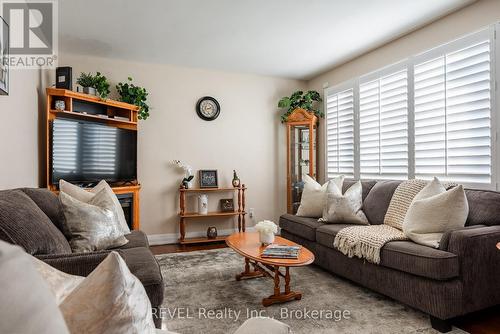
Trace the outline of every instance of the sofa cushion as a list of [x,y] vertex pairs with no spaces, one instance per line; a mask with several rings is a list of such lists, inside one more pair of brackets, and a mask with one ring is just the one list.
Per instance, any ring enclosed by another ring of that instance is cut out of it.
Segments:
[[149,248],[149,243],[146,235],[143,231],[137,230],[132,230],[130,234],[123,235],[129,242],[122,246],[117,248],[118,249],[124,249],[140,247],[144,247]]
[[71,249],[68,242],[62,233],[54,225],[43,211],[21,190],[6,190],[0,192],[0,239],[10,243],[18,245],[24,248],[26,252],[33,255],[44,254],[52,254],[71,253]]
[[327,247],[333,248],[334,239],[336,235],[341,229],[352,226],[360,226],[353,224],[326,224],[321,226],[316,229],[316,239],[317,243],[321,244]]
[[469,205],[469,211],[468,218],[466,222],[466,226],[477,225],[486,225],[491,226],[496,225],[500,225],[500,192],[481,190],[476,190],[466,189],[466,195]]
[[[441,250],[435,249],[425,246],[419,245],[410,241],[393,241],[386,244],[381,251],[381,260],[380,265],[416,275],[433,279],[442,280],[450,279],[459,275],[459,270],[458,257],[454,254]],[[317,243],[329,248],[333,248],[333,242],[336,235],[343,228],[357,225],[339,224],[334,225],[325,225],[317,228],[316,235]]]
[[384,245],[381,252],[381,261],[380,265],[405,272],[428,278],[440,280],[446,280],[459,276],[459,266],[458,257],[454,254],[441,250],[417,244],[410,241],[393,241]]
[[154,256],[149,249],[142,247],[137,248],[123,249],[118,249],[116,250],[122,257],[125,261],[129,269],[141,282],[143,284],[153,306],[158,306],[162,304],[164,296],[164,286],[160,268]]
[[398,186],[402,181],[379,181],[373,186],[363,202],[363,210],[371,225],[378,225],[383,224],[385,216],[394,192]]
[[65,218],[62,206],[57,195],[45,188],[22,188],[21,190],[33,200],[37,205],[49,218],[52,222],[60,231],[64,233],[63,227],[65,223]]
[[285,214],[280,217],[279,224],[281,228],[291,233],[312,241],[316,241],[316,228],[325,224],[317,221],[319,220],[316,218],[301,217],[289,214]]

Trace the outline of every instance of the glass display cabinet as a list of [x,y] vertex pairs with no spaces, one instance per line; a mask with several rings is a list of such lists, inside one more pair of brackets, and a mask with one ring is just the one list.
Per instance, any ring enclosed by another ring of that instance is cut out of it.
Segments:
[[289,116],[286,121],[287,131],[287,212],[291,214],[295,214],[300,204],[302,192],[304,187],[303,176],[307,174],[316,180],[317,174],[317,129],[318,119],[314,114],[300,108],[294,110]]

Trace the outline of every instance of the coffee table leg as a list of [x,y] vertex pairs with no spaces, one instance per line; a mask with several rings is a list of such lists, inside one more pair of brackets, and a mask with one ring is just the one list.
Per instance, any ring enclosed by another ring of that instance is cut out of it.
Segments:
[[244,278],[252,278],[263,277],[264,275],[261,271],[255,270],[250,270],[250,260],[247,258],[245,258],[245,267],[244,272],[241,273],[236,275],[235,277],[237,281],[239,281]]
[[285,267],[285,292],[283,293],[280,292],[280,280],[279,275],[280,277],[279,267],[275,265],[274,270],[274,294],[268,297],[263,299],[262,302],[263,306],[266,307],[276,303],[280,303],[287,302],[293,300],[299,300],[302,298],[302,294],[299,292],[295,292],[290,290],[290,278],[289,267]]

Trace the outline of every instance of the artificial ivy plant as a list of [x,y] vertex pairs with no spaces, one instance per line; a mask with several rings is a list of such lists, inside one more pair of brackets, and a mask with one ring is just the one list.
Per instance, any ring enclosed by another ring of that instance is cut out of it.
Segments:
[[83,87],[94,88],[97,92],[98,96],[103,99],[106,99],[110,93],[110,85],[106,77],[99,72],[96,72],[96,75],[92,75],[91,73],[81,73],[77,80],[77,84]]
[[133,79],[129,76],[127,82],[124,83],[120,82],[116,87],[117,91],[120,96],[120,101],[128,103],[133,104],[139,107],[138,116],[139,120],[146,120],[149,116],[149,111],[150,107],[147,102],[147,98],[148,94],[147,90],[143,87],[137,86],[132,83]]
[[287,109],[286,113],[281,116],[281,121],[285,122],[288,116],[297,108],[301,108],[313,113],[320,118],[324,117],[324,113],[320,109],[316,107],[317,103],[322,101],[320,94],[316,91],[311,90],[306,92],[301,91],[297,91],[293,93],[290,97],[284,97],[279,100],[278,105],[279,108]]

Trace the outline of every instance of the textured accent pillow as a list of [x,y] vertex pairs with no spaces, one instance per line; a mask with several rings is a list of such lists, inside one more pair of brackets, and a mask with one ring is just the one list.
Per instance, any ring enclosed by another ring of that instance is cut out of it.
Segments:
[[124,213],[119,201],[117,197],[114,193],[112,189],[107,182],[103,180],[99,182],[96,186],[89,191],[83,189],[77,186],[63,180],[59,180],[59,187],[60,191],[65,193],[83,202],[87,203],[98,193],[103,190],[106,190],[111,197],[113,201],[113,207],[111,208],[114,212],[120,224],[120,228],[124,234],[129,234],[130,230],[126,221]]
[[463,186],[459,185],[447,191],[436,177],[434,180],[421,190],[415,197],[407,212],[406,216],[403,223],[403,233],[410,239],[416,243],[436,248],[438,248],[443,233],[447,231],[459,228],[463,228],[467,219],[469,208],[468,203]]
[[34,268],[29,256],[19,247],[0,241],[0,285],[1,289],[0,316],[0,333],[11,333],[34,334],[46,333],[61,334],[70,334],[62,315],[47,285]]
[[111,252],[63,301],[59,306],[71,333],[101,334],[105,333],[154,334],[155,330],[150,302],[142,283],[130,271],[122,258],[115,252]]
[[304,184],[304,188],[302,193],[301,202],[296,214],[298,216],[317,218],[321,217],[323,213],[324,208],[326,199],[326,192],[328,184],[332,182],[340,189],[342,189],[344,179],[343,175],[332,178],[331,180],[323,185],[320,185],[318,182],[308,175],[303,175]]
[[47,284],[55,297],[57,305],[60,305],[63,300],[84,280],[84,277],[73,275],[68,274],[58,270],[46,263],[34,257],[31,257],[33,263],[38,273],[44,280]]
[[330,223],[347,223],[365,225],[370,225],[365,215],[362,210],[362,186],[361,181],[355,182],[342,196],[341,189],[335,183],[330,181],[328,184],[326,192],[326,204],[323,211],[323,215],[320,221]]
[[63,192],[60,193],[60,198],[63,208],[66,220],[65,225],[65,231],[70,238],[69,242],[73,252],[88,252],[102,250],[122,246],[128,242],[120,228],[114,212],[112,208],[114,205],[112,198],[107,190],[104,189],[99,192],[87,203],[78,200]]

